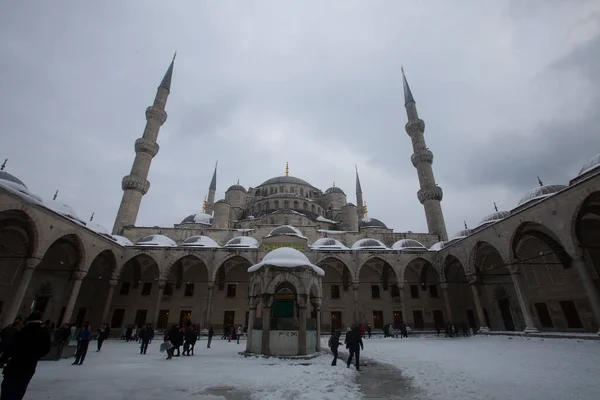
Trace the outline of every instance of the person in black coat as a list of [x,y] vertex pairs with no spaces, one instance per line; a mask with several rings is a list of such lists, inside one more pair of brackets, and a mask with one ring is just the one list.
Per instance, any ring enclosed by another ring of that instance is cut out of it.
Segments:
[[360,350],[364,348],[359,325],[352,330],[352,331],[347,334],[346,339],[346,345],[349,351],[349,356],[347,362],[347,367],[349,368],[352,362],[353,357],[356,356],[356,370],[360,371]]
[[153,334],[152,327],[151,329],[150,325],[145,325],[139,332],[139,338],[141,343],[140,350],[140,354],[146,354],[148,346],[149,343]]
[[341,331],[337,330],[333,334],[330,339],[329,346],[334,356],[334,358],[331,364],[332,366],[336,366],[336,364],[338,357],[338,348],[340,344]]
[[4,378],[1,385],[1,390],[0,399],[5,400],[19,400],[23,399],[28,385],[35,372],[38,361],[50,351],[51,345],[51,336],[47,329],[42,327],[42,314],[36,311],[31,314],[26,325],[20,331],[16,333],[8,350],[8,363],[3,371]]
[[21,320],[17,318],[14,322],[3,329],[0,335],[1,336],[0,347],[0,366],[4,366],[8,360],[8,350],[15,335],[19,331],[21,327]]
[[214,334],[214,330],[212,326],[210,326],[208,332],[208,337],[207,348],[211,348],[210,347]]

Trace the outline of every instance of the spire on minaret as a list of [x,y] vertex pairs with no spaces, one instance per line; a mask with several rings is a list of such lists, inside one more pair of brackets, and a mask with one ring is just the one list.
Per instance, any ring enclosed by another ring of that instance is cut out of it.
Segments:
[[367,218],[368,218],[368,209],[366,200],[365,200],[363,205],[364,211],[364,217]]
[[468,230],[469,229],[465,220],[464,223],[465,230]]
[[215,162],[215,167],[211,181],[209,187],[208,197],[205,201],[204,206],[204,212],[212,216],[214,209],[214,204],[217,185],[217,175],[218,161]]
[[356,184],[356,194],[357,212],[359,221],[365,217],[365,209],[363,199],[362,190],[359,177],[358,170],[357,166],[355,164]]
[[217,173],[218,161],[217,161],[215,165],[215,167],[212,178],[210,183],[209,190],[216,190]]
[[203,203],[202,212],[205,213],[206,213],[207,205],[207,197],[205,196]]
[[121,234],[124,227],[135,225],[141,204],[142,197],[147,193],[150,187],[148,176],[152,159],[157,155],[159,148],[157,141],[160,128],[167,120],[166,105],[170,91],[175,55],[158,88],[153,104],[146,109],[146,125],[142,137],[136,140],[134,149],[136,154],[130,174],[124,177],[121,184],[124,193],[114,225],[112,234]]
[[55,194],[53,196],[53,200],[56,200],[59,192],[59,190],[56,190]]
[[0,171],[3,171],[5,169],[8,159],[5,159],[3,163],[0,167]]
[[537,177],[539,186],[544,186],[542,181],[541,180],[539,176]]
[[418,199],[424,206],[428,229],[429,233],[438,235],[440,240],[444,241],[447,240],[447,233],[443,213],[441,207],[441,201],[443,197],[443,191],[436,183],[432,168],[433,158],[433,154],[427,147],[424,136],[425,123],[419,116],[417,111],[416,104],[404,72],[402,67],[402,72],[405,106],[408,121],[405,126],[406,132],[410,136],[413,148],[413,153],[411,157],[411,161],[413,165],[417,170],[419,179],[420,189],[417,193]]
[[92,222],[90,221],[94,221],[93,220],[95,213],[93,212],[91,216],[89,221]]
[[237,185],[240,185],[240,180],[238,177],[237,181]]
[[331,186],[336,187],[335,182],[336,181],[333,181],[333,185]]
[[285,175],[285,176],[289,176],[289,164],[286,160]]
[[497,213],[498,211],[498,209],[496,204],[494,201],[493,205],[494,203],[494,208]]

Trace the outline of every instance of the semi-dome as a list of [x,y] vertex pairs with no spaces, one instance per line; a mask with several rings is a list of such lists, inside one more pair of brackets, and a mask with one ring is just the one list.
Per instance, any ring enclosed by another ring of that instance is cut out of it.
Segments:
[[259,187],[267,185],[282,184],[292,184],[308,186],[313,187],[312,185],[302,179],[291,176],[285,175],[287,176],[282,176],[276,177],[269,179],[261,184]]
[[587,162],[583,165],[578,174],[578,176],[580,176],[599,167],[600,165],[600,153],[599,153],[593,157]]
[[441,241],[432,245],[429,249],[431,251],[438,251],[444,248],[446,242],[442,241]]
[[387,250],[387,248],[383,243],[378,240],[370,238],[365,238],[359,240],[352,245],[352,250]]
[[226,192],[236,190],[240,191],[247,192],[247,191],[242,185],[237,184],[230,186],[226,191]]
[[478,226],[481,226],[485,224],[489,224],[503,219],[507,217],[511,214],[509,211],[497,211],[491,214],[490,214],[485,217],[479,222]]
[[298,229],[292,226],[288,225],[282,225],[272,230],[266,237],[285,236],[294,236],[302,238],[306,238]]
[[261,267],[265,266],[286,267],[291,268],[302,267],[306,267],[311,269],[319,275],[324,277],[325,273],[324,270],[310,262],[308,258],[301,252],[295,249],[287,247],[283,247],[272,251],[267,254],[260,263],[254,265],[248,268],[248,272],[253,272],[258,271]]
[[310,247],[315,250],[349,250],[346,246],[338,240],[330,238],[320,238],[313,243]]
[[338,193],[344,195],[346,195],[345,194],[341,188],[334,186],[333,186],[329,188],[323,193],[326,195],[334,193]]
[[146,246],[169,247],[177,247],[177,243],[173,240],[165,235],[156,234],[154,235],[150,235],[145,237],[141,239],[136,242],[136,246]]
[[359,223],[359,228],[363,228],[376,227],[381,228],[388,229],[386,225],[381,221],[375,218],[363,218]]
[[127,238],[123,236],[117,235],[111,235],[111,238],[118,244],[122,246],[133,246],[134,244]]
[[204,213],[197,213],[199,214],[194,214],[190,215],[184,219],[181,223],[182,224],[197,224],[212,225],[212,216],[208,214]]
[[251,237],[247,236],[238,236],[231,239],[226,243],[224,247],[229,248],[259,248],[259,242],[255,239]]
[[214,248],[219,248],[218,243],[209,237],[201,235],[196,235],[198,236],[193,236],[185,239],[181,244],[182,247],[193,247]]
[[43,204],[45,207],[74,221],[85,226],[86,224],[77,214],[71,207],[65,204],[60,203],[55,200],[51,200],[49,201],[45,201]]
[[525,193],[521,198],[518,204],[518,206],[528,203],[535,200],[540,200],[547,197],[551,196],[562,190],[568,186],[562,185],[545,185],[543,186],[539,186]]
[[427,250],[423,244],[416,240],[412,239],[403,239],[396,242],[392,245],[392,249],[395,250]]

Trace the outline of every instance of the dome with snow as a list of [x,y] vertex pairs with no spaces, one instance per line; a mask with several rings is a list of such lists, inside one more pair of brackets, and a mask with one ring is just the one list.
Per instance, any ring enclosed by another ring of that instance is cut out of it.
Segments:
[[432,245],[429,249],[431,251],[438,251],[444,248],[446,242],[442,241],[441,241]]
[[181,243],[181,247],[192,247],[213,248],[219,248],[218,243],[209,237],[201,235],[193,236],[186,239]]
[[226,192],[236,190],[240,191],[247,192],[247,191],[242,185],[237,184],[230,186],[226,191]]
[[523,195],[518,203],[518,206],[531,202],[535,200],[541,200],[545,198],[553,195],[562,190],[568,186],[562,185],[541,185],[527,192]]
[[231,239],[225,244],[224,248],[259,248],[259,242],[255,239],[251,237],[247,236],[238,236]]
[[224,199],[220,199],[216,201],[215,204],[221,203],[230,204]]
[[298,229],[292,226],[288,225],[282,225],[272,230],[266,237],[285,236],[294,236],[302,238],[306,238]]
[[396,242],[392,245],[392,249],[395,250],[427,250],[424,245],[416,240],[412,239],[403,239]]
[[260,263],[254,265],[248,268],[248,272],[254,272],[265,266],[269,266],[293,268],[302,267],[310,268],[320,276],[324,276],[325,274],[324,270],[310,262],[306,256],[301,252],[295,249],[287,247],[283,247],[272,251],[267,254]]
[[111,235],[111,238],[118,244],[122,246],[133,246],[134,244],[127,238],[123,236],[117,235]]
[[470,229],[463,229],[452,236],[451,240],[456,240],[469,236],[472,232],[472,230]]
[[352,245],[352,250],[387,250],[387,248],[383,243],[378,240],[370,238],[364,238],[366,239],[361,239],[356,242]]
[[15,194],[24,199],[28,200],[33,199],[35,203],[43,203],[42,199],[38,196],[30,192],[24,183],[13,175],[5,171],[0,170],[0,188],[3,188],[11,194]]
[[507,217],[511,214],[509,211],[497,211],[484,217],[479,223],[478,226],[481,226],[485,224],[490,224],[497,221],[501,220]]
[[363,218],[359,223],[359,228],[367,228],[374,227],[388,229],[386,225],[381,221],[375,218]]
[[155,235],[150,235],[143,238],[137,241],[135,245],[138,246],[145,246],[168,247],[177,247],[177,243],[170,238],[164,235],[157,234]]
[[594,170],[600,166],[600,153],[598,153],[598,154],[591,158],[588,162],[583,165],[578,174],[578,177],[591,171]]
[[182,224],[195,224],[212,225],[212,216],[208,214],[204,213],[197,213],[199,214],[194,214],[190,215],[184,219],[181,223]]
[[51,200],[49,201],[45,201],[43,204],[45,207],[74,221],[85,226],[86,224],[76,213],[71,207],[65,204],[60,203],[55,200]]
[[110,232],[103,226],[98,224],[91,221],[87,222],[86,223],[86,227],[91,230],[99,234],[105,235],[109,235],[110,237]]
[[338,240],[330,238],[320,238],[313,243],[310,247],[314,250],[348,250],[348,248]]
[[345,196],[345,194],[341,188],[334,186],[333,186],[329,188],[323,193],[326,195],[330,194],[335,193],[341,194]]

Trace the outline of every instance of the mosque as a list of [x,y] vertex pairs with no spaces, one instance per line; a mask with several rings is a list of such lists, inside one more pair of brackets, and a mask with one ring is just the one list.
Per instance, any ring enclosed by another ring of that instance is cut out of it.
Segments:
[[[451,323],[470,326],[477,331],[525,331],[599,332],[600,320],[600,154],[586,162],[570,182],[532,187],[511,210],[499,210],[482,218],[479,224],[448,237],[441,206],[444,191],[437,185],[432,170],[433,154],[424,140],[425,122],[419,118],[414,97],[402,70],[407,121],[406,129],[414,151],[410,159],[419,176],[418,201],[423,205],[428,229],[427,233],[397,232],[368,213],[357,170],[354,200],[336,185],[324,190],[288,173],[247,188],[239,184],[228,187],[223,199],[217,199],[217,166],[213,174],[203,212],[187,216],[171,227],[149,227],[135,226],[141,201],[151,185],[147,179],[153,157],[158,153],[157,136],[167,118],[166,107],[176,60],[172,61],[158,88],[153,104],[146,109],[146,126],[142,136],[135,141],[135,158],[130,173],[122,179],[123,196],[112,231],[79,217],[73,209],[57,200],[43,200],[3,166],[0,175],[0,316],[3,326],[35,309],[54,322],[87,320],[95,327],[107,321],[116,329],[131,324],[151,323],[160,329],[185,320],[220,331],[224,326],[262,324],[261,319],[271,317],[271,326],[284,327],[298,318],[307,331],[327,332],[357,323],[369,323],[376,330],[387,324],[408,326],[413,330],[425,330]],[[267,254],[283,247],[291,260],[278,267],[304,265],[322,272],[320,287],[299,293],[293,285],[273,287],[271,300],[258,296],[251,286],[251,269],[272,262]]]

